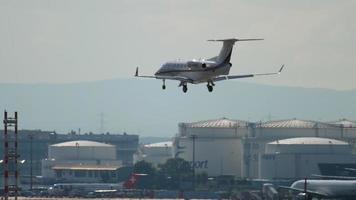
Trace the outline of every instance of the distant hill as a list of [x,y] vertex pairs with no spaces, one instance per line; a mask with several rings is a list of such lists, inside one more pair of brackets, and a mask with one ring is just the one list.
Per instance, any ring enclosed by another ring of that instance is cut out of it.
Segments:
[[81,128],[82,133],[90,131],[97,132],[100,128],[100,113],[104,114],[104,127],[106,131],[120,133],[124,132],[149,136],[171,137],[178,132],[177,123],[225,117],[253,121],[287,118],[298,118],[329,121],[342,118],[356,119],[356,91],[339,91],[324,89],[316,89],[292,87],[282,87],[254,84],[238,81],[219,82],[212,93],[208,92],[205,85],[189,85],[189,91],[185,94],[177,86],[177,82],[167,82],[167,90],[162,90],[160,81],[150,80],[121,79],[103,81],[67,84],[0,84],[0,110],[19,111],[20,128],[32,129],[55,130],[62,133]]

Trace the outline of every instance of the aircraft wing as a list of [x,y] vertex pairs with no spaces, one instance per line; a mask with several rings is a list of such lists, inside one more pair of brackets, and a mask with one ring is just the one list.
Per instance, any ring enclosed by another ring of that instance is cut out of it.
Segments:
[[194,80],[185,77],[177,76],[143,76],[138,74],[138,67],[136,68],[135,77],[146,78],[164,79],[169,80],[176,80],[178,81],[192,83],[193,81]]
[[136,68],[135,77],[148,78],[156,78],[156,76],[143,76],[138,74],[138,67]]
[[282,65],[278,72],[270,73],[254,74],[238,75],[234,75],[220,76],[212,79],[212,81],[220,81],[234,79],[244,78],[248,78],[257,76],[272,75],[280,74],[282,71],[284,67],[284,65]]
[[185,77],[177,76],[155,76],[157,80],[158,79],[162,79],[171,80],[175,80],[183,82],[192,83],[193,81],[194,80]]
[[319,197],[329,197],[329,195],[325,193],[319,192],[318,191],[306,190],[306,191],[303,189],[294,188],[285,186],[279,186],[279,188],[290,190],[304,193],[305,192],[314,196]]

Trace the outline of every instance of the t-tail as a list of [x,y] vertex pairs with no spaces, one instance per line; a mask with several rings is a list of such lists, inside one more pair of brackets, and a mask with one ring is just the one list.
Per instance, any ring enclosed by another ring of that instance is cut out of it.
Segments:
[[209,59],[209,60],[217,62],[219,64],[221,64],[230,63],[231,55],[232,54],[233,46],[236,43],[234,42],[245,41],[249,41],[264,40],[262,39],[240,39],[230,38],[232,39],[227,39],[211,40],[207,40],[210,41],[219,42],[223,42],[223,45],[218,56]]

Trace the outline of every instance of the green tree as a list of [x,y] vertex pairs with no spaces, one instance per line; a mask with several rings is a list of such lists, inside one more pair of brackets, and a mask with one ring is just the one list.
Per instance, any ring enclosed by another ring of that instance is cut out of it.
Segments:
[[146,174],[152,176],[156,175],[156,169],[152,164],[152,163],[147,162],[143,160],[142,161],[138,161],[140,162],[135,163],[133,171],[135,173]]
[[196,175],[196,180],[197,184],[204,185],[206,185],[208,180],[208,174],[205,172],[201,172],[197,174]]
[[151,189],[155,188],[156,183],[155,179],[156,180],[157,171],[155,167],[151,163],[144,161],[138,161],[134,166],[133,173],[142,174],[146,174],[142,176],[141,175],[138,181],[137,188],[144,189]]
[[193,173],[192,169],[189,163],[190,162],[188,162],[181,158],[171,158],[173,159],[169,159],[163,164],[159,165],[158,177],[158,181],[161,187],[171,189],[180,189],[181,185],[182,182],[186,182],[190,181],[191,183],[193,176],[192,178]]

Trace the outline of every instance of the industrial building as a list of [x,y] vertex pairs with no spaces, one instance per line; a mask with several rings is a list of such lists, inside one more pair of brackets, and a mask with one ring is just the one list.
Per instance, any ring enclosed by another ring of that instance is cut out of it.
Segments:
[[[202,172],[207,172],[210,176],[227,175],[231,175],[239,177],[243,176],[242,172],[243,148],[243,138],[248,137],[250,124],[247,121],[233,120],[222,118],[223,119],[202,121],[191,123],[179,123],[179,133],[174,139],[173,151],[175,157],[179,157],[191,162],[195,168],[197,173]],[[193,153],[195,157],[195,160],[193,164]]]
[[345,166],[340,172],[345,172],[344,168],[350,168],[350,165],[356,166],[356,155],[352,155],[352,148],[348,143],[339,140],[323,138],[309,137],[302,137],[298,138],[294,138],[279,140],[266,144],[265,154],[261,155],[259,169],[260,173],[259,178],[268,179],[299,179],[307,177],[312,177],[312,175],[341,175],[332,170],[339,166]]
[[[180,157],[192,162],[194,153],[195,161],[194,165],[197,172],[206,171],[210,176],[225,175],[232,175],[242,178],[282,178],[283,176],[279,174],[268,173],[262,170],[265,164],[268,167],[273,165],[265,160],[274,152],[271,149],[274,144],[285,139],[296,138],[313,138],[314,144],[322,144],[326,141],[331,142],[330,146],[339,145],[338,141],[343,142],[345,149],[353,147],[356,140],[356,122],[344,119],[328,123],[308,120],[292,119],[253,123],[245,121],[222,118],[221,119],[201,121],[190,123],[179,123],[179,133],[174,137],[173,144],[173,152],[175,157]],[[343,150],[336,156],[329,156],[330,163],[338,163],[355,162],[349,150]],[[297,170],[304,170],[297,166],[296,173],[292,174],[284,178],[298,177],[305,174]],[[295,139],[294,142],[298,144],[301,149],[305,148],[303,142],[299,143],[301,139]],[[275,151],[274,154],[278,159],[286,154],[276,155],[280,151]],[[291,144],[287,143],[285,149],[289,146],[292,148],[297,148]],[[335,150],[343,147],[335,146]],[[328,155],[327,152],[322,155]],[[318,164],[319,170],[321,165]],[[312,171],[317,173],[317,170]],[[320,155],[321,153],[314,156]]]
[[[20,159],[25,162],[19,166],[20,170],[21,181],[29,181],[29,177],[31,173],[31,159],[32,161],[32,172],[33,176],[41,176],[41,160],[47,158],[48,158],[48,147],[53,144],[69,141],[78,140],[87,140],[110,144],[115,146],[116,150],[116,159],[121,161],[124,166],[131,166],[133,163],[133,155],[137,150],[139,138],[138,135],[126,134],[113,134],[109,133],[101,134],[86,133],[82,134],[73,131],[67,134],[60,134],[53,131],[31,130],[18,130],[18,148]],[[0,138],[0,143],[3,144],[3,130],[0,130],[1,137]],[[3,145],[0,145],[0,154],[3,155]],[[4,168],[0,168],[1,175]],[[3,181],[0,178],[0,183]]]
[[48,148],[48,158],[42,160],[42,178],[54,180],[58,182],[113,182],[117,181],[117,170],[122,166],[122,162],[117,160],[116,151],[116,146],[108,144],[90,141],[84,141],[73,141],[50,145]]
[[134,154],[134,163],[143,160],[151,163],[155,166],[157,166],[166,162],[166,160],[173,157],[172,154],[172,141],[165,141],[167,142],[162,142],[149,144],[141,145],[138,149],[138,150],[136,154]]

